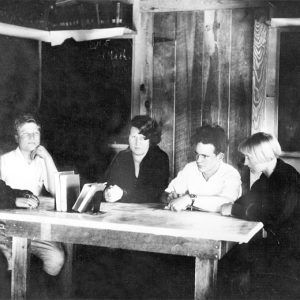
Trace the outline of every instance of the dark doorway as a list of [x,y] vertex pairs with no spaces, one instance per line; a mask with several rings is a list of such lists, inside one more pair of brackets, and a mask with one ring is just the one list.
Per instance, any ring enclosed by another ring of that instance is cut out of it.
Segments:
[[299,83],[300,77],[300,32],[280,32],[280,51],[279,74],[279,89],[278,112],[278,138],[283,150],[293,152],[300,151],[300,87]]

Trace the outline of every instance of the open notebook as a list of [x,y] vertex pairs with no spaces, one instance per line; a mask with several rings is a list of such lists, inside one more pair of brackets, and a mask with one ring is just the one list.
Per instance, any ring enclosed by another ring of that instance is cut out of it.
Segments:
[[87,208],[92,199],[96,192],[100,191],[104,191],[105,187],[106,187],[106,183],[87,183],[86,185],[85,183],[75,203],[72,208],[74,211],[78,212],[82,212],[86,211]]

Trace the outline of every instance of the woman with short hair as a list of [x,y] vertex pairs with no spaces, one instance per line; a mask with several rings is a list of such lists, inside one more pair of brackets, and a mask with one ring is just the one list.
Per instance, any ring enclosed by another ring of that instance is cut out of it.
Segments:
[[[249,192],[237,200],[233,205],[225,204],[222,208],[222,214],[226,216],[230,214],[234,216],[249,220],[262,221],[266,230],[271,230],[275,232],[279,229],[282,230],[282,223],[290,222],[298,212],[300,196],[300,176],[296,169],[279,158],[281,152],[281,148],[276,138],[269,134],[262,132],[258,132],[247,139],[239,145],[239,150],[245,157],[245,165],[247,165],[252,173],[262,173],[258,180],[254,183]],[[280,225],[280,228],[276,228]]]
[[252,270],[253,274],[265,272],[264,274],[268,273],[291,278],[299,274],[300,242],[300,175],[296,169],[279,158],[281,152],[281,148],[276,138],[268,133],[257,132],[240,144],[239,150],[245,157],[245,165],[247,165],[252,173],[261,173],[260,177],[252,186],[249,192],[242,196],[233,204],[224,204],[221,208],[221,214],[226,215],[231,215],[240,218],[252,221],[262,221],[267,234],[266,238],[254,240],[247,245],[247,254],[244,253],[243,258],[232,255],[234,261],[241,265],[248,265]]
[[117,201],[124,202],[147,203],[160,201],[160,197],[164,190],[167,186],[169,177],[169,160],[167,154],[159,148],[157,144],[161,141],[161,128],[155,120],[145,115],[134,116],[130,123],[129,142],[129,148],[120,152],[111,163],[106,173],[107,187],[104,192],[104,196],[107,202],[115,202]]

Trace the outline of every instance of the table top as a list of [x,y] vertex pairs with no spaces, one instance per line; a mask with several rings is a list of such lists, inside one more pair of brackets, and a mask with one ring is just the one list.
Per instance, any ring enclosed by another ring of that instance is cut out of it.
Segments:
[[235,218],[222,216],[216,213],[193,211],[174,212],[164,209],[163,204],[143,204],[121,203],[106,203],[101,203],[101,212],[96,214],[82,213],[69,213],[52,211],[48,211],[42,208],[30,210],[28,209],[9,209],[0,211],[0,220],[4,220],[52,225],[61,225],[69,227],[86,228],[101,230],[109,230],[121,232],[130,232],[164,236],[179,237],[199,239],[206,239],[220,241],[228,241],[242,243],[246,243],[258,232],[262,229],[263,224],[259,222],[251,222]]

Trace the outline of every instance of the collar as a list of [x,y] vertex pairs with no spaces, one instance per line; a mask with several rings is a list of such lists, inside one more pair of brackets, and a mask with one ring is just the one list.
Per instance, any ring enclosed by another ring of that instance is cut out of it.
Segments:
[[16,155],[27,165],[31,165],[35,160],[32,160],[29,164],[28,162],[22,153],[19,147],[17,147],[15,151],[16,151]]

